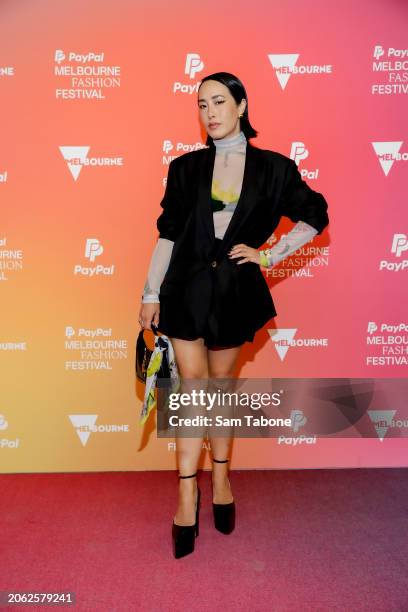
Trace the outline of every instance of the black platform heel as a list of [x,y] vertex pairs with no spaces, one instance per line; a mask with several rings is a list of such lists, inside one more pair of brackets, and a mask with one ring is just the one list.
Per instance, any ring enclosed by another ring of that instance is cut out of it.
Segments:
[[[173,554],[175,558],[180,558],[193,552],[194,551],[195,539],[199,534],[199,521],[200,499],[201,493],[199,487],[197,487],[197,497],[196,506],[195,523],[192,525],[184,526],[176,524],[173,518],[172,531]],[[189,476],[179,476],[179,478],[191,478],[196,476],[197,472]]]
[[[235,500],[231,502],[226,504],[212,504],[213,508],[214,524],[216,529],[222,533],[226,534],[230,534],[234,530],[235,526],[236,509]],[[219,463],[226,463],[230,460],[219,460],[213,459],[214,462]]]

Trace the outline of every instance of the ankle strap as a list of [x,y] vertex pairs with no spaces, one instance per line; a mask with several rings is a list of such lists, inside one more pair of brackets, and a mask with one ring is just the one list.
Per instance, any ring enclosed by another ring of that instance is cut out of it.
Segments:
[[197,472],[191,475],[185,476],[180,475],[177,477],[185,479],[186,478],[191,478],[196,476],[197,474]]
[[213,458],[213,461],[219,463],[225,463],[229,461],[229,459],[222,460],[218,460]]

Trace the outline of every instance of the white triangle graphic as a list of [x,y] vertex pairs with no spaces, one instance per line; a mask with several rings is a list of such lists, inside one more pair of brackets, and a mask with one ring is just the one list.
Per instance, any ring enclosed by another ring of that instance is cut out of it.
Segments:
[[[398,142],[372,142],[373,147],[378,157],[381,166],[384,172],[386,177],[389,173],[395,160],[395,156],[399,151],[404,141]],[[381,159],[381,155],[391,155],[393,159]]]
[[94,425],[99,415],[69,415],[69,419],[70,419],[73,426],[76,430],[76,432],[83,446],[85,446],[89,438],[91,431],[79,431],[82,426],[89,427]]
[[[81,171],[86,158],[90,149],[90,146],[60,146],[59,148],[62,154],[75,181],[77,180]],[[77,164],[69,163],[74,159],[79,159],[81,163]]]
[[[276,351],[282,361],[283,361],[290,347],[287,343],[293,340],[297,331],[297,328],[283,328],[281,329],[268,329],[268,332],[273,343],[274,343]],[[282,345],[278,344],[282,341]]]
[[397,410],[368,410],[367,413],[373,423],[380,441],[383,442],[385,436],[387,431],[391,424],[393,418]]
[[275,69],[275,73],[278,80],[281,86],[282,90],[284,90],[292,73],[290,72],[280,72],[281,68],[285,67],[293,68],[296,64],[300,54],[267,54],[273,68]]

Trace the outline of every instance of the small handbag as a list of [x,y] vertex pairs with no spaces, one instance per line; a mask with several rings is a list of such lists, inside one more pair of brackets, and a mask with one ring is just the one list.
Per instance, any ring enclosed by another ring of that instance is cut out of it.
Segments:
[[[141,382],[146,383],[147,374],[147,370],[153,351],[146,344],[144,336],[144,331],[143,327],[138,334],[136,345],[136,355],[135,364],[136,376]],[[163,342],[157,332],[157,327],[153,324],[151,324],[152,331],[158,338],[158,342],[160,346],[166,347],[163,354],[161,365],[157,373],[157,378],[170,378],[170,373],[168,359],[168,351],[167,347]]]

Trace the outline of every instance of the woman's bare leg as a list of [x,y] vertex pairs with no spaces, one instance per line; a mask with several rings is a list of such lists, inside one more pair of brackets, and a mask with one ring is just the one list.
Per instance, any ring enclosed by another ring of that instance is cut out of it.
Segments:
[[[208,370],[207,349],[202,338],[191,341],[175,338],[169,338],[174,348],[175,357],[182,384],[184,379],[208,379]],[[179,474],[186,476],[193,474],[197,471],[198,463],[202,449],[203,437],[190,438],[178,437],[176,443],[176,452]],[[173,520],[179,525],[192,525],[195,521],[195,505],[197,486],[197,478],[180,478],[179,483],[179,498],[177,511]]]
[[[226,378],[233,378],[236,365],[241,346],[226,349],[208,350],[209,379]],[[213,482],[213,502],[222,504],[232,502],[233,498],[229,481],[228,476],[229,463],[219,463],[213,462],[212,466],[213,470],[212,480]],[[212,436],[210,431],[209,436],[213,458],[220,460],[229,458],[232,437],[224,437]]]

